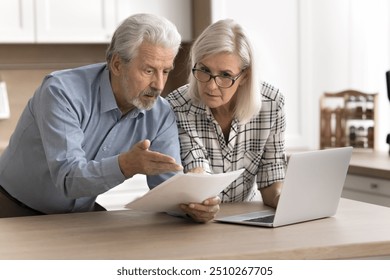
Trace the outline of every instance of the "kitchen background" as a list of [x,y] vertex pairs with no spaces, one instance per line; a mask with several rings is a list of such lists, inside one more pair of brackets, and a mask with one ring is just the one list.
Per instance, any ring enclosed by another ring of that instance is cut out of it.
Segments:
[[[246,28],[253,38],[262,67],[261,78],[280,88],[286,98],[287,129],[286,144],[288,150],[315,149],[320,148],[320,97],[326,92],[338,92],[349,89],[370,93],[377,93],[375,128],[375,150],[387,152],[389,148],[385,140],[390,130],[390,103],[387,98],[385,72],[390,70],[390,0],[208,0],[16,0],[0,0],[0,85],[6,85],[11,117],[3,119],[0,110],[0,152],[7,144],[21,112],[45,75],[55,70],[74,67],[104,61],[105,52],[115,27],[130,14],[141,12],[156,13],[167,17],[176,24],[183,38],[183,46],[175,62],[176,66],[168,81],[163,95],[185,83],[188,75],[187,58],[191,43],[208,24],[227,17],[234,18]],[[127,182],[99,197],[98,201],[108,209],[121,209],[125,203],[147,190],[144,177],[136,175],[132,180],[131,194]]]

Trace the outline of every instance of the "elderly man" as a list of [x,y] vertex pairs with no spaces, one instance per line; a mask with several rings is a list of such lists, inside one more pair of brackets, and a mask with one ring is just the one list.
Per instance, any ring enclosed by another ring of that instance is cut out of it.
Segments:
[[102,209],[95,202],[96,197],[121,183],[136,174],[146,174],[149,188],[152,188],[182,169],[180,159],[177,129],[175,117],[168,104],[160,95],[167,80],[168,74],[173,68],[174,59],[180,47],[181,37],[173,24],[164,18],[146,14],[139,14],[128,17],[117,29],[106,54],[107,63],[96,64],[83,67],[55,72],[47,76],[28,103],[22,114],[8,146],[0,158],[0,217],[9,217],[33,215],[90,211]]

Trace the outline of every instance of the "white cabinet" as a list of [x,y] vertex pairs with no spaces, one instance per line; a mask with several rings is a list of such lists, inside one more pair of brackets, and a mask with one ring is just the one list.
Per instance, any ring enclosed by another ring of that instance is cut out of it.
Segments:
[[342,197],[361,201],[384,206],[390,207],[390,181],[382,179],[371,177],[360,176],[356,175],[348,174],[343,188]]
[[0,0],[0,43],[15,43],[34,42],[34,0],[21,0],[17,1],[13,0]]
[[192,33],[191,0],[85,0],[81,1],[77,0],[0,0],[0,43],[109,43],[116,27],[126,18],[130,15],[136,13],[152,13],[164,16],[173,22],[177,27],[182,36],[184,42],[192,40]]
[[112,31],[115,27],[114,16],[114,8],[112,4],[112,0],[85,0],[81,1],[77,0],[35,0],[36,6],[36,42],[41,43],[95,43],[108,42],[111,38]]
[[123,20],[132,14],[139,13],[150,13],[160,15],[165,17],[174,23],[177,27],[179,32],[182,36],[182,40],[187,42],[192,40],[192,19],[191,12],[192,8],[191,4],[191,0],[149,0],[145,1],[135,0],[116,0],[117,4],[117,9],[116,7],[117,15],[117,26]]

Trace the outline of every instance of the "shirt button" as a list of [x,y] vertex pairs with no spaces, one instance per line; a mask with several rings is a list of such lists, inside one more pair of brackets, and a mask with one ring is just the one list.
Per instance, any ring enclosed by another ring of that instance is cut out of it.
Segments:
[[103,147],[102,151],[103,149],[103,151],[107,151],[108,149],[106,145],[105,147]]

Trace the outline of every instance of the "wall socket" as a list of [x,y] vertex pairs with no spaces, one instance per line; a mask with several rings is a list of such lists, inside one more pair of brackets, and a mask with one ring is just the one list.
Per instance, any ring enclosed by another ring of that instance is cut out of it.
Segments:
[[6,84],[4,81],[0,81],[0,119],[6,119],[10,118],[10,111],[8,97]]

